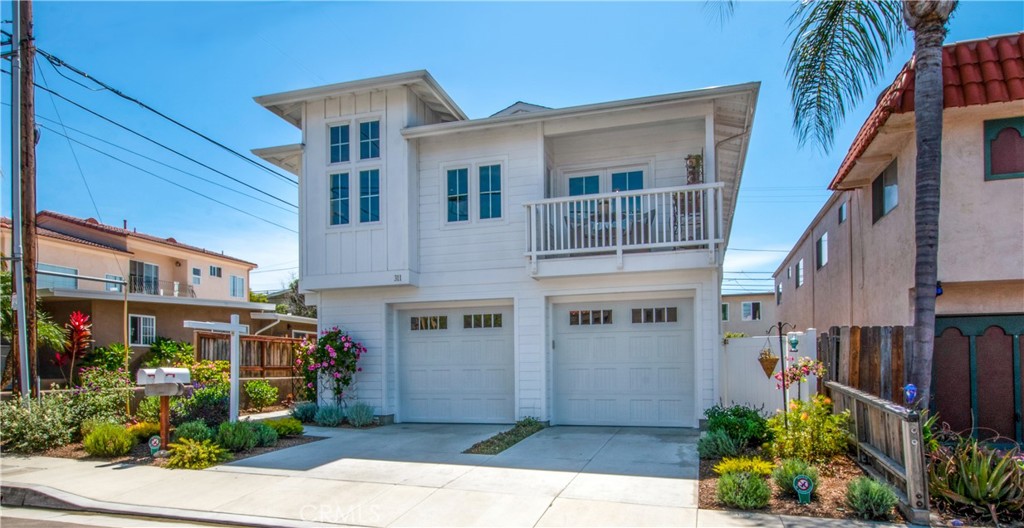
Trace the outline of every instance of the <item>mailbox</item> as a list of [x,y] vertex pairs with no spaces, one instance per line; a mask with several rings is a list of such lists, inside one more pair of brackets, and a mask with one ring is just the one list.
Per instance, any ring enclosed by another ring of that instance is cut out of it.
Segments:
[[186,368],[176,368],[162,367],[155,370],[156,383],[173,383],[190,384],[190,371]]
[[137,383],[144,387],[146,396],[176,396],[184,394],[184,385],[190,383],[190,370],[183,368],[168,368],[144,369],[140,369],[137,374]]
[[143,386],[152,384],[156,383],[155,378],[157,369],[149,368],[147,369],[139,369],[137,373],[137,384]]

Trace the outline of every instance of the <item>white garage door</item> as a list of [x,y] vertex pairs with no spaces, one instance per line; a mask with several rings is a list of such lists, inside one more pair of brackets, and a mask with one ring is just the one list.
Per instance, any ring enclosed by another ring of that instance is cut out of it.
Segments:
[[694,426],[694,387],[693,302],[689,299],[622,302],[558,304],[554,310],[556,336],[554,353],[554,418],[560,424],[644,426]]
[[400,419],[405,422],[472,423],[510,423],[514,421],[513,319],[511,306],[476,308],[400,311],[399,371]]

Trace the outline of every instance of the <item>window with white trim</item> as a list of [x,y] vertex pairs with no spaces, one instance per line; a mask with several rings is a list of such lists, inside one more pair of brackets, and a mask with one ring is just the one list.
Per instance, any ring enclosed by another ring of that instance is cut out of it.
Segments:
[[815,248],[816,258],[816,268],[820,269],[826,265],[828,261],[828,234],[826,231],[816,242]]
[[209,268],[209,275],[212,277],[218,277],[218,278],[222,277],[222,267],[218,266],[212,266],[212,264]]
[[360,160],[375,159],[380,157],[380,124],[379,120],[376,120],[359,123],[360,143]]
[[721,303],[721,320],[724,322],[728,322],[730,319],[730,307],[729,303]]
[[502,318],[502,314],[498,313],[494,314],[467,314],[463,316],[463,327],[466,329],[489,328],[501,328],[503,323]]
[[232,275],[230,278],[230,297],[245,298],[245,283],[244,278],[240,276],[236,276]]
[[444,315],[437,316],[430,316],[410,317],[410,331],[416,331],[439,330],[447,330],[448,326],[448,317]]
[[756,301],[744,301],[741,305],[741,317],[742,321],[757,321],[761,320],[761,303]]
[[479,188],[480,210],[479,215],[481,219],[501,218],[502,214],[502,206],[501,191],[502,187],[501,174],[501,164],[493,164],[479,167]]
[[569,322],[570,326],[612,325],[612,310],[574,310],[569,312]]
[[872,183],[872,206],[873,222],[876,222],[893,210],[898,205],[898,177],[896,160],[894,160]]
[[[56,288],[69,289],[78,289],[78,279],[69,277],[56,276],[41,274],[37,274],[36,283],[38,289],[52,289]],[[37,263],[37,270],[54,272],[74,275],[78,275],[78,269],[42,263]]]
[[838,223],[840,224],[844,223],[847,219],[848,215],[848,202],[844,202],[839,206],[838,213]]
[[149,346],[155,341],[156,335],[156,320],[154,316],[142,315],[129,315],[129,344],[132,346]]
[[338,163],[350,161],[350,128],[348,124],[329,126],[329,163]]
[[804,260],[800,259],[796,265],[796,287],[802,286],[804,282]]
[[380,169],[360,170],[360,199],[359,203],[360,211],[360,223],[378,222],[380,219],[380,200],[381,196],[380,185]]
[[678,313],[676,307],[659,307],[655,308],[636,308],[632,309],[632,323],[636,324],[655,323],[672,323],[677,322]]
[[469,168],[457,168],[447,170],[447,220],[449,223],[460,222],[465,222],[469,220],[469,172]]
[[350,212],[350,198],[349,177],[349,173],[338,173],[329,175],[330,185],[330,225],[345,225],[349,224]]
[[[105,290],[115,292],[123,292],[123,285],[116,283],[109,282],[105,284]],[[116,275],[110,274],[105,274],[105,279],[113,281],[124,281],[123,276]]]
[[192,285],[201,285],[201,268],[193,267],[191,271],[192,277]]

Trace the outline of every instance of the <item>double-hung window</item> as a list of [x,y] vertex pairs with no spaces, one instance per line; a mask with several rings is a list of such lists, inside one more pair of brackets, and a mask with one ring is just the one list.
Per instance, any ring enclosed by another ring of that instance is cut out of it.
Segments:
[[360,136],[360,160],[380,158],[380,124],[378,120],[363,122],[359,124]]
[[329,126],[329,163],[338,163],[350,161],[350,134],[349,125],[343,125]]
[[480,219],[501,218],[502,214],[501,207],[501,165],[495,165],[479,166]]
[[193,267],[191,271],[192,275],[192,285],[201,285],[201,268]]
[[360,200],[359,204],[360,208],[360,223],[376,222],[380,220],[380,174],[379,169],[360,170]]
[[330,225],[349,225],[350,198],[349,177],[348,173],[330,174]]
[[140,315],[129,315],[129,342],[131,346],[146,346],[150,345],[155,341],[156,333],[154,316]]
[[236,276],[232,275],[230,278],[230,297],[245,298],[245,287],[244,278],[240,276]]
[[447,169],[447,222],[464,222],[469,220],[469,180],[468,176],[469,172],[468,168]]
[[[41,273],[37,275],[37,289],[51,289],[55,288],[72,289],[77,289],[78,285],[78,279],[69,277],[49,275]],[[37,263],[37,270],[61,273],[71,275],[78,275],[78,269],[42,263]]]

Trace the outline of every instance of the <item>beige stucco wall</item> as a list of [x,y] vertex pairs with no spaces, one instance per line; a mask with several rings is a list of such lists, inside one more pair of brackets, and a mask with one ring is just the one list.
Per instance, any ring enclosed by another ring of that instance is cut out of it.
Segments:
[[[873,224],[870,179],[864,186],[841,193],[826,206],[776,273],[776,281],[783,283],[783,300],[779,310],[781,318],[803,327],[827,328],[833,325],[910,325],[913,321],[915,160],[916,148],[911,130],[912,116],[894,116],[867,152],[873,156],[889,153],[897,158],[898,206]],[[988,120],[1022,115],[1021,105],[1011,103],[947,110],[944,120],[938,278],[946,292],[937,299],[937,314],[1024,313],[1024,179],[984,181],[983,123]],[[814,270],[814,243],[826,229],[829,234],[829,264],[821,270]],[[794,279],[786,279],[786,269],[802,257],[806,262],[805,285],[794,290]],[[837,226],[839,204],[849,200],[849,222]]]
[[[750,294],[723,294],[721,300],[722,304],[729,304],[729,320],[722,322],[722,333],[735,332],[743,333],[749,336],[761,336],[766,334],[766,330],[772,325],[776,323],[776,308],[775,297],[773,293],[754,293]],[[742,321],[742,302],[761,302],[761,319],[754,321]]]

